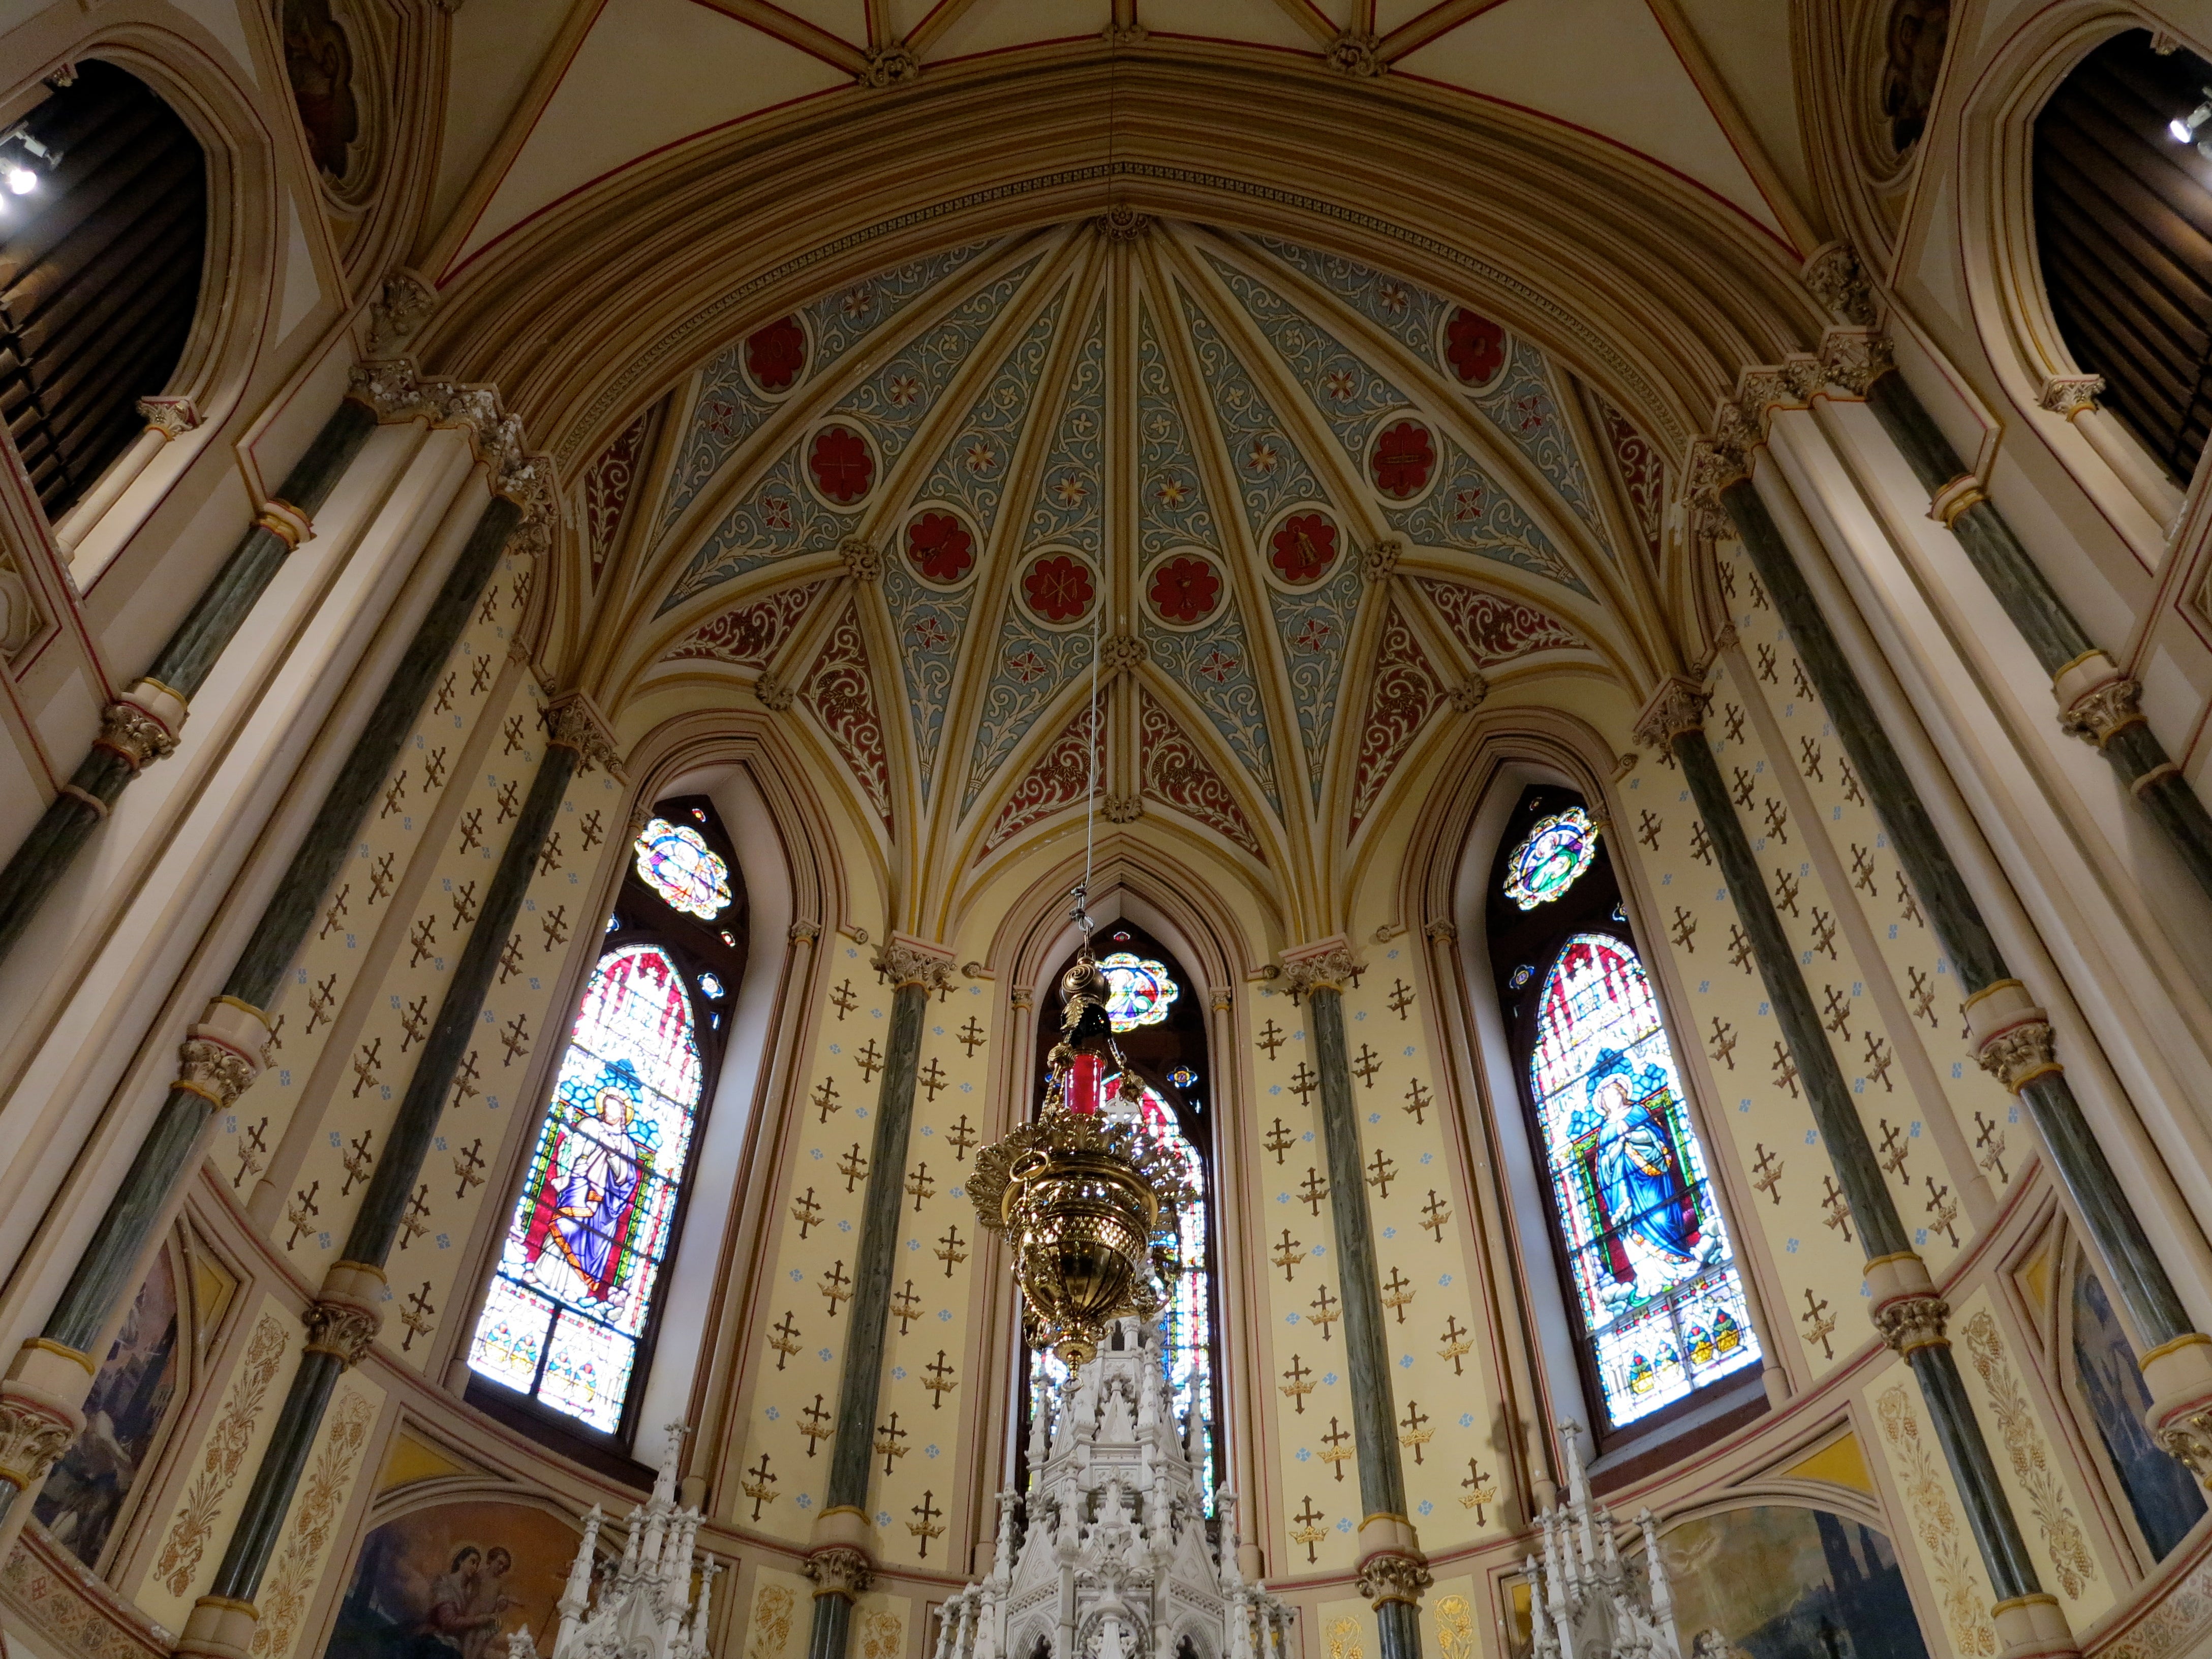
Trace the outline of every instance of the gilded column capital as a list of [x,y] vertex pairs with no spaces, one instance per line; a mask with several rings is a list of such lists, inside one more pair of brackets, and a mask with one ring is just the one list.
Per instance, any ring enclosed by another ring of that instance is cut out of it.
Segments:
[[85,1425],[82,1405],[94,1381],[94,1364],[88,1355],[42,1338],[25,1343],[0,1386],[0,1480],[21,1491],[34,1490]]
[[1281,978],[1285,988],[1295,1000],[1317,989],[1341,990],[1345,984],[1365,971],[1366,964],[1357,957],[1348,941],[1340,936],[1281,954]]
[[915,985],[941,994],[951,990],[956,966],[952,956],[939,946],[896,933],[875,950],[871,964],[896,988]]
[[2107,388],[2102,374],[2092,374],[2053,375],[2047,378],[2038,399],[2039,406],[2068,419],[2098,408],[2097,399]]
[[2061,667],[2052,678],[2052,693],[2060,707],[2060,727],[2102,750],[2121,731],[2147,723],[2140,707],[2141,684],[2125,675],[2102,649],[2087,651]]
[[821,926],[817,922],[810,921],[799,921],[793,923],[788,929],[787,937],[790,942],[812,945],[819,941],[822,931]]
[[1950,1309],[1936,1290],[1922,1258],[1911,1250],[1870,1258],[1862,1268],[1872,1304],[1870,1320],[1887,1346],[1905,1356],[1919,1348],[1949,1346],[1945,1328]]
[[1457,942],[1458,930],[1455,923],[1445,919],[1435,919],[1426,923],[1423,930],[1425,937],[1433,944],[1446,944]]
[[386,1293],[387,1279],[383,1269],[372,1263],[340,1260],[329,1267],[319,1296],[301,1315],[308,1334],[306,1351],[334,1356],[348,1369],[359,1364],[374,1343],[383,1322],[380,1304]]
[[1660,681],[1636,720],[1632,733],[1641,744],[1662,752],[1669,748],[1674,738],[1686,732],[1701,732],[1704,715],[1711,698],[1699,682],[1681,675],[1672,675]]
[[1418,1607],[1422,1593],[1434,1583],[1433,1576],[1425,1559],[1418,1555],[1382,1551],[1365,1559],[1358,1565],[1355,1582],[1359,1593],[1377,1610],[1387,1602],[1396,1601]]
[[137,412],[147,420],[149,429],[159,432],[165,440],[172,440],[197,428],[203,419],[190,397],[155,396],[139,399],[136,404]]
[[2212,1337],[2192,1331],[2148,1352],[2138,1363],[2153,1401],[2144,1419],[2158,1444],[2190,1469],[2201,1483],[2212,1490]]
[[865,1592],[872,1582],[872,1565],[866,1551],[847,1545],[834,1545],[811,1552],[802,1565],[801,1572],[815,1584],[814,1596],[837,1595],[850,1601]]
[[2055,1057],[2055,1036],[2044,1008],[2036,1004],[2020,981],[2008,978],[1984,987],[1962,1005],[1977,1062],[2015,1094],[2039,1078],[2061,1073],[2063,1068]]
[[434,311],[439,299],[434,287],[416,272],[403,269],[386,279],[377,300],[371,305],[368,349],[371,358],[389,358],[413,338]]
[[556,697],[547,708],[544,718],[549,743],[576,750],[586,766],[597,763],[620,777],[619,751],[608,723],[587,693],[575,690]]
[[182,694],[157,681],[143,678],[132,684],[104,709],[101,729],[92,747],[108,750],[124,759],[135,775],[153,761],[174,753],[189,708]]
[[1822,337],[1819,359],[1826,382],[1863,398],[1875,380],[1893,367],[1893,348],[1887,336],[1875,328],[1832,328]]

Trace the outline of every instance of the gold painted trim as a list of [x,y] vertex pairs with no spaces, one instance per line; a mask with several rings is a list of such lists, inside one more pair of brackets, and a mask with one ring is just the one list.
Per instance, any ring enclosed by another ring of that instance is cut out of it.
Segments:
[[212,1091],[194,1080],[181,1078],[173,1080],[170,1086],[172,1092],[185,1092],[198,1096],[218,1110],[226,1110],[230,1104]]
[[88,1376],[97,1376],[97,1367],[89,1354],[43,1337],[28,1339],[23,1345],[25,1351],[37,1351],[49,1352],[72,1361],[83,1369]]
[[1869,1270],[1887,1263],[1910,1259],[1920,1260],[1918,1252],[1912,1250],[1905,1250],[1866,1259],[1863,1264],[1863,1276]]
[[2165,1357],[2198,1345],[2212,1346],[2212,1335],[2197,1332],[2190,1332],[2151,1349],[2138,1358],[2139,1370],[2147,1370],[2154,1363]]
[[2017,988],[2025,991],[2024,983],[2015,978],[2008,978],[1991,982],[1964,1000],[1963,1007],[1970,1008],[1988,997],[2009,988]]
[[78,801],[94,811],[97,818],[104,822],[110,814],[110,805],[95,795],[70,782],[64,782],[58,786],[58,793]]

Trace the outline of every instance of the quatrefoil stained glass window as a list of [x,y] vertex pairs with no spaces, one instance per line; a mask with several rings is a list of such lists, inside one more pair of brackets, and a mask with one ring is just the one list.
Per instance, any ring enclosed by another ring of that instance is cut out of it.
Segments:
[[1596,857],[1597,831],[1584,811],[1577,806],[1537,821],[1523,841],[1509,854],[1504,892],[1521,910],[1530,910],[1559,898],[1583,874]]
[[636,866],[640,878],[674,909],[703,919],[712,919],[729,905],[732,896],[728,867],[697,830],[653,817],[635,842]]
[[1142,958],[1129,951],[1117,951],[1104,957],[1099,964],[1111,988],[1107,1010],[1112,1028],[1118,1032],[1165,1022],[1181,989],[1167,967],[1159,961]]

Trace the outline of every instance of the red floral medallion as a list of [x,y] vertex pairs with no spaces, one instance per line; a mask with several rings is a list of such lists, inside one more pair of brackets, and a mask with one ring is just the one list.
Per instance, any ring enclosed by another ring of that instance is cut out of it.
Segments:
[[746,338],[744,344],[746,367],[755,383],[765,391],[777,393],[789,389],[804,373],[806,354],[806,337],[796,316],[787,316],[766,325]]
[[1504,333],[1499,325],[1465,308],[1455,309],[1446,325],[1445,358],[1461,381],[1474,386],[1492,381],[1504,364]]
[[857,431],[839,423],[825,427],[814,436],[807,464],[816,485],[829,500],[842,505],[855,501],[866,494],[873,482],[875,460],[866,441]]
[[1218,607],[1222,586],[1220,575],[1206,559],[1179,556],[1169,560],[1157,570],[1149,591],[1152,604],[1163,620],[1171,623],[1193,623],[1212,613]]
[[1066,555],[1048,555],[1036,559],[1023,579],[1024,593],[1031,608],[1042,618],[1055,623],[1077,620],[1087,613],[1096,595],[1092,573],[1079,560]]
[[1436,465],[1435,441],[1428,428],[1418,420],[1402,419],[1387,428],[1376,442],[1370,459],[1370,475],[1378,491],[1394,500],[1406,500],[1419,493],[1427,484]]
[[974,538],[967,528],[951,514],[926,512],[909,522],[907,532],[907,550],[913,565],[926,580],[949,585],[962,580],[975,565]]
[[1334,563],[1339,550],[1339,531],[1328,515],[1318,512],[1294,514],[1284,521],[1270,539],[1270,562],[1284,582],[1302,586],[1317,580]]

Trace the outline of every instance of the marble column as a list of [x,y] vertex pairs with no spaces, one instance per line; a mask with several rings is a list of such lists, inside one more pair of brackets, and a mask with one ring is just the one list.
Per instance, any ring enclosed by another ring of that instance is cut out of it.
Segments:
[[205,1124],[239,1097],[264,1067],[272,1006],[325,893],[509,540],[529,514],[524,533],[534,551],[544,547],[551,504],[534,491],[534,473],[513,456],[494,483],[511,493],[494,495],[437,593],[327,793],[218,995],[187,1034],[179,1074],[39,1336],[25,1345],[0,1386],[0,1555],[21,1524],[16,1495],[36,1488],[82,1425],[81,1407],[94,1376],[92,1348],[118,1307],[194,1157]]
[[1364,967],[1341,938],[1283,955],[1283,988],[1304,1002],[1319,1084],[1322,1135],[1328,1167],[1363,1520],[1359,1528],[1358,1589],[1376,1608],[1382,1659],[1419,1659],[1419,1599],[1432,1579],[1407,1510],[1385,1331],[1342,1005],[1342,986]]
[[276,497],[262,503],[252,526],[146,671],[104,709],[101,733],[0,873],[0,957],[9,951],[115,802],[147,765],[175,751],[190,702],[291,551],[313,534],[313,518],[378,424],[374,409],[349,393],[285,477]]
[[2065,1077],[2045,1012],[2011,972],[1970,890],[1782,534],[1748,476],[1739,476],[1717,491],[1747,557],[1771,597],[1836,731],[1864,785],[1940,942],[1960,972],[1974,1057],[2027,1106],[2082,1225],[2095,1243],[2111,1283],[2150,1347],[2142,1364],[2154,1401],[2148,1420],[2155,1437],[2203,1480],[2212,1480],[2212,1339],[2194,1330],[2175,1288]]
[[615,764],[615,751],[604,722],[580,694],[571,694],[550,706],[545,752],[464,947],[339,1259],[327,1270],[320,1293],[304,1316],[309,1339],[210,1589],[189,1617],[177,1651],[211,1659],[245,1659],[258,1619],[253,1605],[340,1375],[363,1358],[379,1334],[386,1285],[386,1265],[462,1058],[521,907],[537,859],[575,772],[585,763]]
[[1955,1364],[1944,1328],[1948,1312],[1893,1205],[1875,1153],[1711,749],[1701,726],[1709,696],[1695,681],[1675,676],[1662,683],[1637,723],[1638,742],[1670,753],[1679,765],[1711,841],[1731,903],[1751,943],[1761,978],[1868,1258],[1864,1269],[1875,1328],[1914,1372],[1996,1597],[1995,1621],[2011,1659],[2075,1652],[2072,1634],[2055,1599],[2045,1592]]
[[872,1531],[867,1513],[871,1463],[900,1223],[901,1199],[927,1002],[952,985],[953,958],[939,948],[896,934],[874,955],[872,966],[893,985],[892,1005],[864,1203],[823,1510],[817,1517],[804,1571],[815,1583],[808,1659],[846,1659],[853,1600],[868,1585],[873,1567]]
[[1898,371],[1892,367],[1868,384],[1866,401],[1931,495],[1931,514],[1950,530],[2051,680],[2062,727],[2098,747],[2209,896],[2212,895],[2212,817],[2151,730],[2139,707],[2141,690],[2090,637]]

